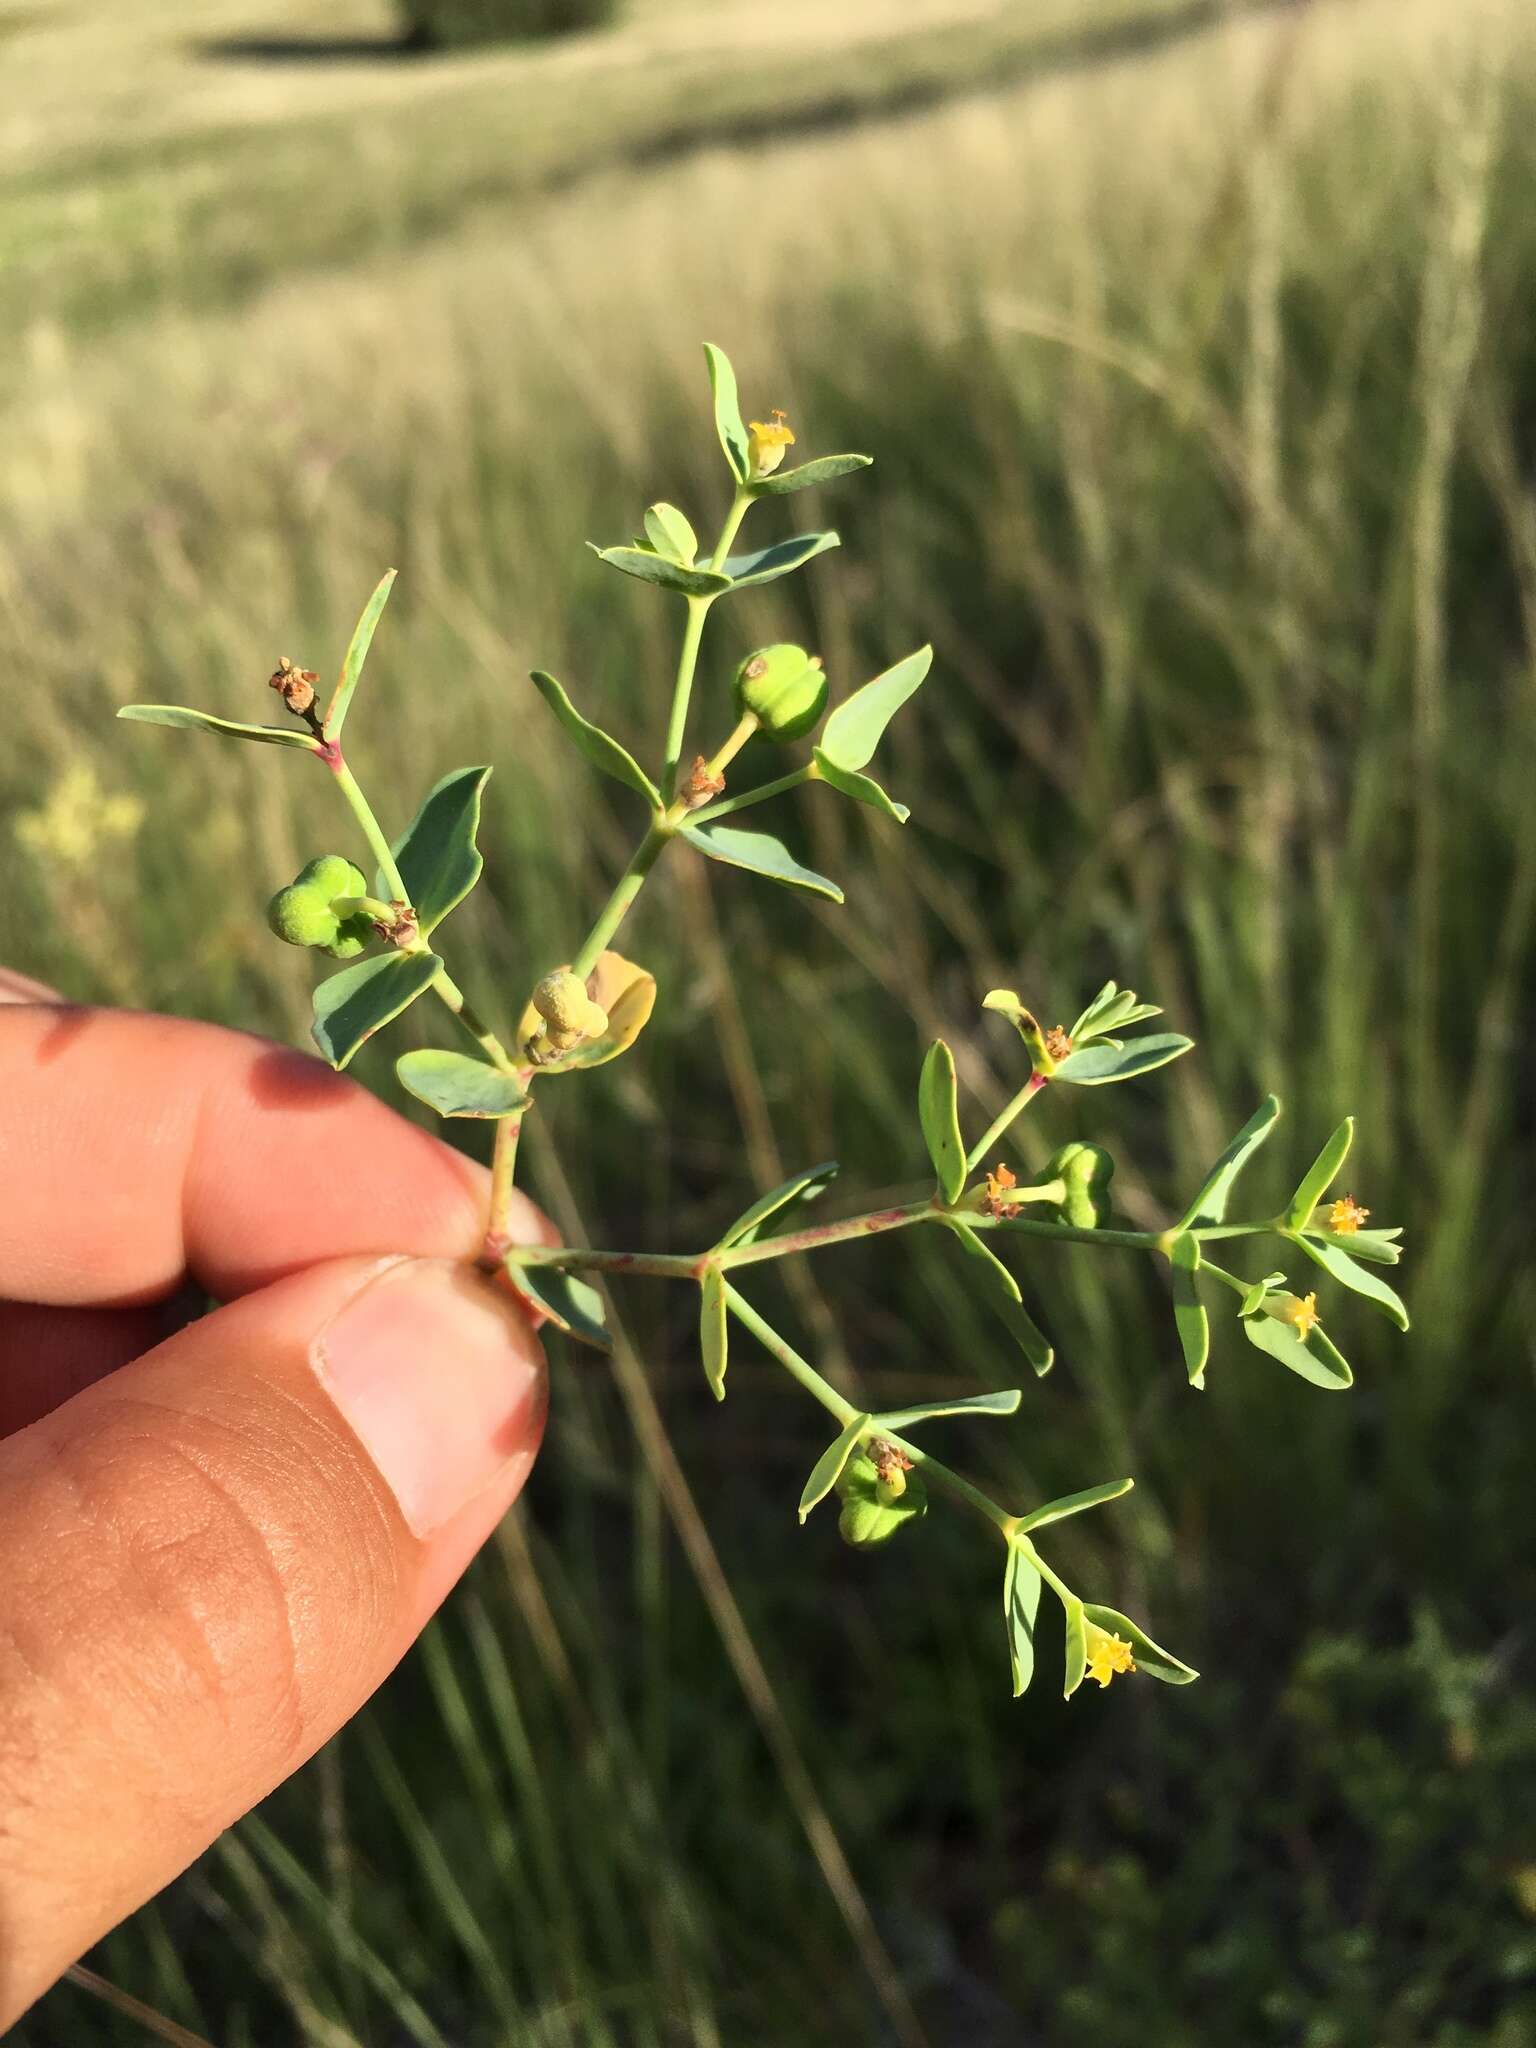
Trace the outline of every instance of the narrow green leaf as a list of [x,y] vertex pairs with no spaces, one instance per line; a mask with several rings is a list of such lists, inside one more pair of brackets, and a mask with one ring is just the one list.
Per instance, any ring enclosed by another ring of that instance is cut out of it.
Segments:
[[977,1278],[989,1303],[1019,1344],[1036,1375],[1042,1377],[1050,1370],[1054,1360],[1053,1349],[1023,1304],[1021,1292],[1011,1272],[994,1255],[970,1226],[955,1217],[945,1219],[967,1252],[977,1263]]
[[1074,1595],[1063,1601],[1065,1613],[1064,1676],[1064,1697],[1070,1699],[1082,1683],[1086,1670],[1087,1649],[1084,1603]]
[[931,1044],[920,1072],[918,1103],[922,1131],[937,1178],[939,1191],[946,1203],[953,1205],[964,1191],[966,1178],[966,1153],[959,1126],[956,1075],[953,1055],[947,1043],[939,1039]]
[[785,886],[820,895],[840,904],[844,901],[843,892],[834,882],[797,862],[782,843],[771,835],[719,825],[703,826],[682,826],[680,837],[713,860],[756,873]]
[[1134,1479],[1127,1478],[1102,1484],[1045,1503],[1020,1521],[1018,1525],[1021,1532],[1027,1533],[1119,1498],[1134,1488]]
[[879,1428],[897,1432],[929,1420],[957,1415],[978,1414],[1004,1416],[1016,1413],[1022,1398],[1022,1390],[1006,1389],[974,1396],[915,1406],[882,1414],[876,1418]]
[[1171,1278],[1174,1313],[1190,1383],[1193,1387],[1203,1389],[1205,1368],[1208,1360],[1210,1335],[1208,1314],[1199,1296],[1195,1278],[1202,1261],[1199,1241],[1185,1232],[1174,1238],[1170,1248]]
[[1239,1315],[1245,1317],[1258,1313],[1269,1293],[1278,1287],[1283,1287],[1286,1279],[1285,1273],[1276,1271],[1253,1282],[1241,1299],[1239,1307]]
[[1354,1118],[1346,1117],[1329,1138],[1294,1193],[1285,1218],[1287,1228],[1298,1231],[1308,1222],[1319,1200],[1337,1175],[1350,1149],[1354,1128]]
[[728,1318],[724,1275],[716,1266],[706,1267],[701,1282],[700,1340],[705,1375],[717,1401],[725,1399],[725,1380],[728,1358]]
[[445,1117],[502,1118],[527,1105],[528,1098],[512,1078],[483,1060],[447,1050],[425,1049],[405,1053],[396,1063],[396,1074],[407,1091]]
[[1250,1342],[1308,1381],[1328,1390],[1342,1390],[1352,1385],[1353,1375],[1347,1364],[1321,1330],[1314,1326],[1307,1340],[1303,1340],[1292,1326],[1266,1314],[1243,1318],[1240,1326]]
[[746,483],[750,476],[750,461],[747,431],[740,409],[736,376],[730,360],[718,346],[706,342],[705,349],[711,386],[716,429],[728,463],[738,481]]
[[931,667],[933,647],[925,645],[859,688],[833,710],[824,729],[818,751],[823,760],[846,771],[861,771],[873,756],[892,717],[923,683]]
[[[492,770],[486,765],[449,772],[433,787],[392,850],[424,934],[430,933],[470,892],[482,873],[483,861],[476,844],[483,788]],[[378,893],[387,900],[393,892],[382,875],[377,882]]]
[[1118,985],[1114,980],[1110,980],[1102,987],[1073,1024],[1068,1035],[1075,1041],[1087,1030],[1091,1030],[1093,1024],[1117,999],[1120,993]]
[[881,786],[871,778],[852,770],[844,769],[830,759],[819,746],[812,750],[816,773],[814,778],[823,781],[842,794],[878,810],[899,824],[906,823],[911,813],[908,807],[892,800]]
[[1096,1603],[1084,1603],[1085,1619],[1107,1632],[1130,1642],[1137,1670],[1163,1682],[1180,1685],[1189,1683],[1200,1677],[1198,1672],[1156,1644],[1138,1625],[1116,1610]]
[[1022,1697],[1031,1682],[1035,1666],[1035,1631],[1043,1581],[1037,1567],[1017,1546],[1010,1544],[1005,1572],[1003,1603],[1011,1663],[1014,1697]]
[[397,571],[388,569],[371,594],[355,627],[344,658],[337,686],[323,720],[324,729],[329,740],[340,740],[349,707],[360,678],[380,616],[389,597]]
[[698,552],[697,536],[690,522],[679,509],[665,502],[659,502],[648,509],[644,516],[645,531],[653,546],[661,553],[688,567],[693,566]]
[[553,1267],[524,1265],[509,1256],[505,1268],[511,1285],[527,1304],[573,1338],[607,1354],[613,1350],[613,1341],[607,1329],[603,1299],[596,1289],[574,1275]]
[[656,787],[625,748],[611,736],[579,713],[561,684],[545,672],[532,672],[532,681],[585,758],[600,771],[631,788],[654,806],[660,806],[660,796]]
[[322,1054],[335,1068],[344,1068],[365,1041],[399,1014],[431,985],[440,964],[431,952],[394,952],[364,959],[319,983],[314,992],[312,1035]]
[[1227,1204],[1236,1181],[1247,1162],[1267,1138],[1281,1112],[1281,1103],[1270,1094],[1231,1142],[1209,1173],[1199,1192],[1176,1228],[1181,1231],[1195,1227],[1220,1225],[1225,1219]]
[[1401,1248],[1395,1240],[1401,1235],[1400,1227],[1388,1230],[1372,1231],[1362,1230],[1349,1234],[1313,1230],[1305,1233],[1313,1242],[1337,1245],[1355,1259],[1391,1266],[1400,1262]]
[[854,1417],[817,1461],[802,1492],[798,1506],[799,1521],[803,1524],[814,1507],[829,1494],[839,1479],[848,1460],[866,1430],[871,1426],[872,1418],[865,1413]]
[[789,470],[782,469],[766,477],[756,479],[751,486],[753,496],[789,494],[810,486],[823,483],[871,465],[873,458],[863,454],[845,453],[819,457]]
[[792,1204],[796,1207],[816,1199],[838,1173],[837,1161],[825,1162],[792,1176],[759,1198],[731,1224],[716,1246],[717,1250],[754,1243],[760,1238],[767,1223]]
[[246,724],[227,720],[186,707],[155,704],[132,704],[120,708],[115,716],[126,721],[197,730],[203,730],[239,739],[318,752],[320,744],[310,733],[296,728]]
[[598,547],[589,543],[600,560],[630,576],[693,597],[716,596],[732,588],[730,579],[725,575],[708,569],[683,566],[667,557],[633,546]]
[[1389,1285],[1355,1261],[1338,1243],[1296,1232],[1293,1239],[1313,1261],[1344,1286],[1376,1306],[1405,1333],[1410,1327],[1409,1313],[1400,1297]]
[[774,580],[797,569],[818,555],[840,545],[839,536],[833,531],[794,536],[748,553],[727,558],[723,565],[723,572],[734,588],[752,587]]
[[1056,1064],[1052,1078],[1080,1085],[1100,1085],[1126,1080],[1159,1068],[1191,1049],[1194,1041],[1180,1034],[1157,1034],[1136,1039],[1121,1048],[1101,1040],[1069,1054]]

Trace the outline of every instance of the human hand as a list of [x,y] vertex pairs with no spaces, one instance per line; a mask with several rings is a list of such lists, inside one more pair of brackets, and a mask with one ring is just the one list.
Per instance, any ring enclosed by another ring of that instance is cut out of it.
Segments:
[[[313,1754],[386,1677],[521,1488],[541,1438],[546,1395],[542,1350],[512,1301],[474,1268],[486,1204],[483,1171],[313,1060],[228,1031],[159,1017],[67,1008],[35,985],[0,975],[0,2028],[7,2026],[81,1951],[183,1869],[214,1837]],[[542,1242],[550,1227],[524,1202],[516,1226]],[[189,1288],[226,1305],[185,1322]]]

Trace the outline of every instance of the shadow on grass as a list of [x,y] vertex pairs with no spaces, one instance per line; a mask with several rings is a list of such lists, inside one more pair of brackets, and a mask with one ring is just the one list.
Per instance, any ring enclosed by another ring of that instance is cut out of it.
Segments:
[[279,36],[245,35],[195,40],[190,47],[200,57],[224,61],[266,64],[316,64],[356,62],[392,62],[429,56],[434,52],[411,36],[374,37],[354,36]]

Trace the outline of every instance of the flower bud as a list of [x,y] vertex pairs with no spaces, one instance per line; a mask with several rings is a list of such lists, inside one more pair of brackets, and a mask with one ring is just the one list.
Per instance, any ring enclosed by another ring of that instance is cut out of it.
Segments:
[[287,943],[319,950],[336,959],[351,959],[363,951],[374,930],[368,918],[357,913],[338,915],[334,900],[364,896],[366,886],[363,874],[342,856],[324,856],[306,865],[294,882],[276,893],[268,906],[267,921],[274,934]]
[[1115,1170],[1113,1159],[1101,1147],[1074,1141],[1059,1149],[1046,1167],[1046,1177],[1060,1179],[1066,1190],[1059,1212],[1061,1220],[1076,1228],[1091,1229],[1107,1226],[1111,1213],[1109,1186]]
[[532,992],[532,1005],[544,1022],[552,1040],[562,1037],[573,1043],[599,1033],[607,1027],[607,1014],[589,997],[584,980],[569,971],[560,971],[544,977]]
[[782,743],[801,738],[819,722],[827,702],[828,682],[817,657],[808,656],[804,650],[791,644],[777,644],[757,651],[740,664],[734,680],[734,699],[739,715],[754,715],[765,738]]

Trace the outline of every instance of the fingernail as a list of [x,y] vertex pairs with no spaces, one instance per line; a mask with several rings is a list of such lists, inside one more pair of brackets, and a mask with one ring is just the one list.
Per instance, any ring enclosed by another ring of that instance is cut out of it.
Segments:
[[444,1261],[402,1260],[385,1268],[349,1301],[315,1342],[311,1355],[315,1371],[388,1484],[412,1533],[426,1538],[496,1481],[515,1477],[531,1463],[541,1432],[545,1394],[542,1353],[515,1308],[472,1268]]

